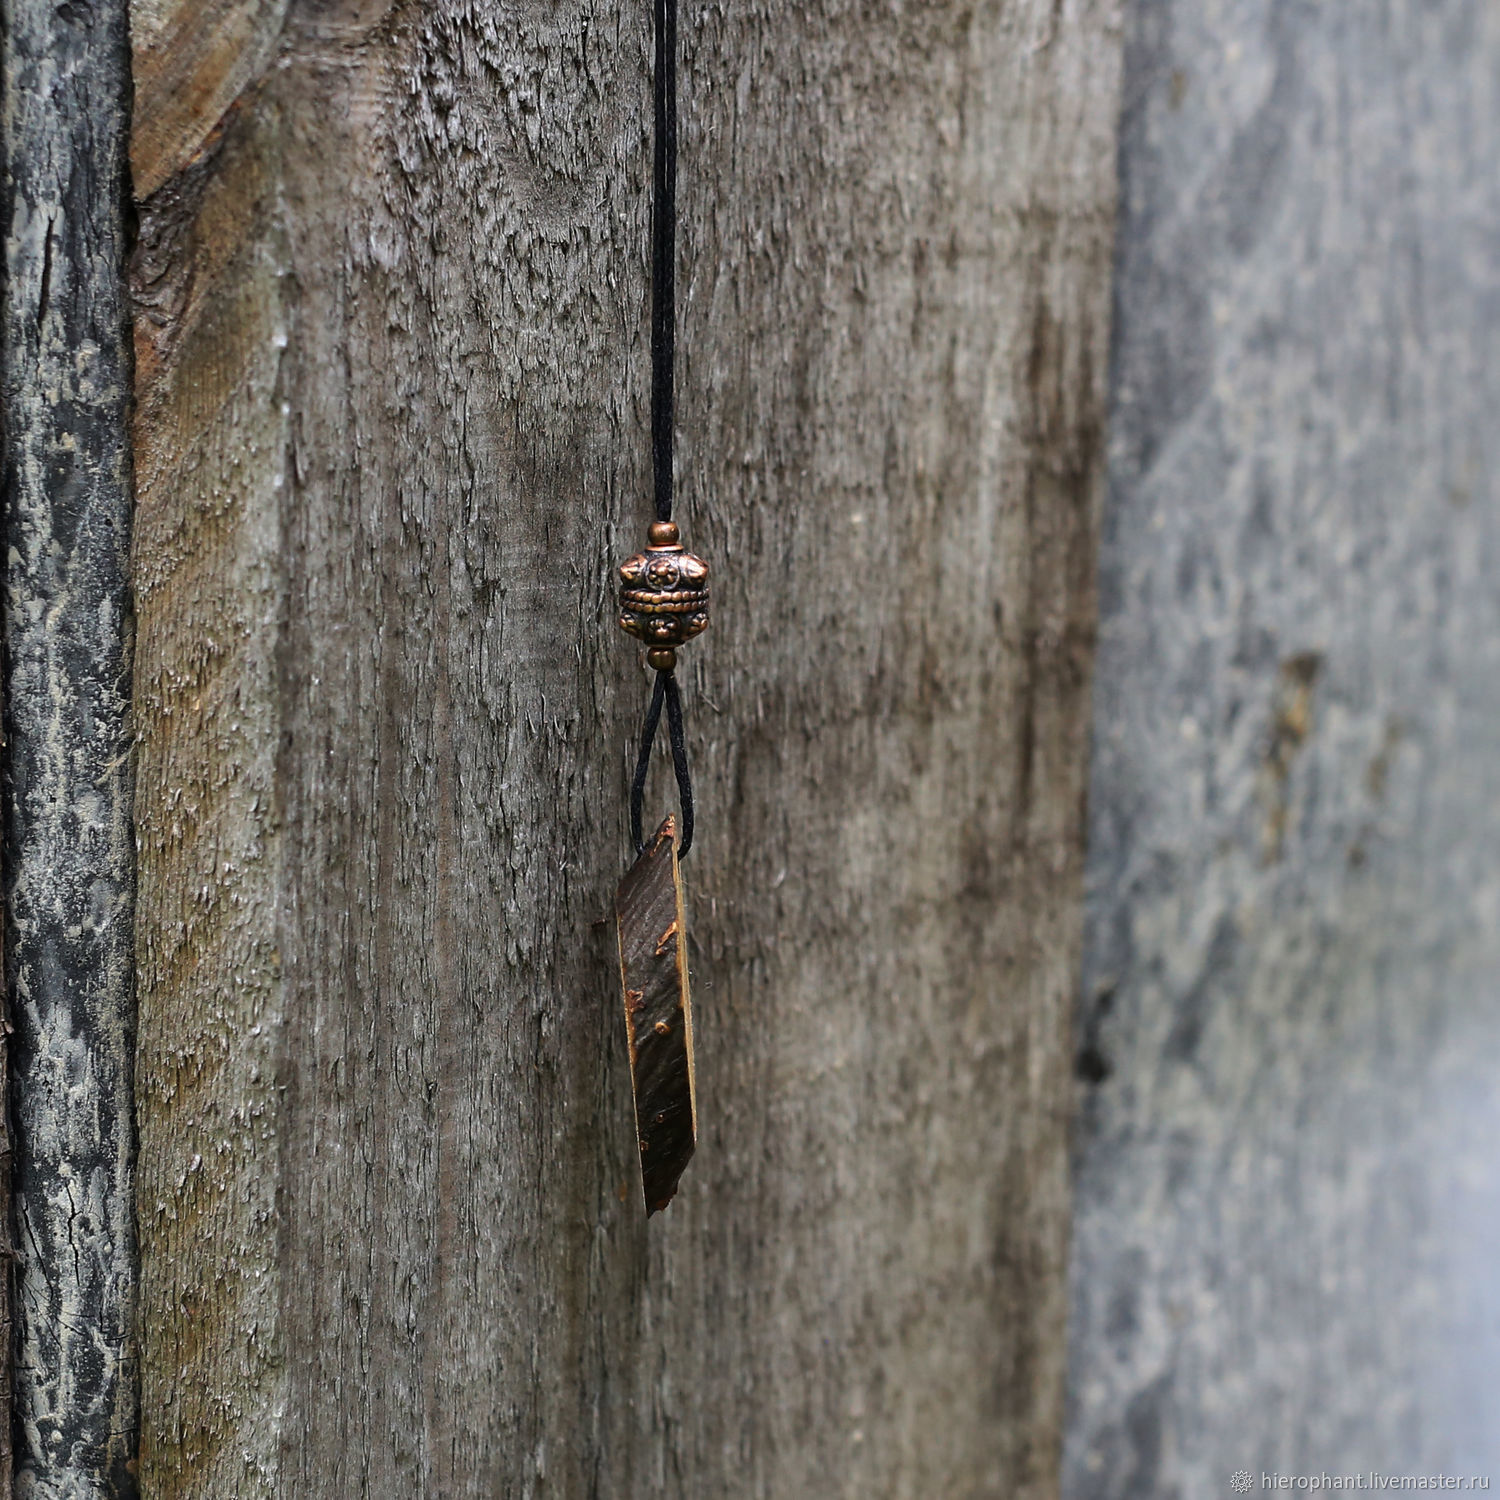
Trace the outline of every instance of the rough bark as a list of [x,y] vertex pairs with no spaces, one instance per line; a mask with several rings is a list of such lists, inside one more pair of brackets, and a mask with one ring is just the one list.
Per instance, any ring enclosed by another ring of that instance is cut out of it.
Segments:
[[6,771],[4,794],[7,923],[6,978],[12,1014],[16,1144],[13,1208],[20,1242],[15,1347],[16,1492],[61,1500],[134,1494],[136,1400],[132,1318],[135,1284],[132,1167],[133,976],[128,557],[131,511],[128,411],[132,379],[125,289],[129,56],[124,5],[8,0],[4,7],[5,288],[3,313]]
[[1075,1498],[1228,1494],[1229,1475],[1390,1473],[1500,1476],[1500,1359],[1494,1276],[1500,1244],[1500,985],[1500,807],[1498,446],[1500,11],[1481,0],[1347,7],[1260,0],[1217,6],[1153,0],[1133,8],[1127,49],[1109,494],[1103,554],[1081,1073],[1070,1429],[1065,1492]]
[[626,865],[625,772],[648,681],[614,623],[614,572],[649,520],[645,432],[649,6],[292,4],[272,55],[212,5],[213,76],[248,80],[225,115],[219,94],[167,132],[187,1],[138,13],[136,179],[147,187],[138,260],[140,1083],[146,1483],[153,1496],[1045,1496],[1055,1488],[1061,1399],[1066,1115],[1111,218],[1117,34],[1108,4],[741,5],[684,10],[681,520],[716,572],[716,624],[683,666],[702,810],[689,877],[702,1137],[678,1200],[647,1228],[640,1205],[610,898]]

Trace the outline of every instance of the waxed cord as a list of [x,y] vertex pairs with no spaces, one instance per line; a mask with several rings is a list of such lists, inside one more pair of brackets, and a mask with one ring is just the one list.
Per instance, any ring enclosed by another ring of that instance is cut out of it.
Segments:
[[643,817],[644,795],[653,745],[664,707],[668,720],[669,736],[682,813],[682,828],[678,851],[679,859],[685,858],[692,845],[694,830],[694,799],[686,752],[685,734],[679,689],[672,672],[657,672],[655,687],[645,722],[630,798],[631,835],[638,854],[644,850]]
[[674,387],[676,330],[675,307],[675,280],[677,129],[676,34],[676,0],[655,0],[654,176],[651,357],[652,361],[652,440],[654,495],[657,520],[672,520],[674,492]]
[[[651,335],[652,383],[651,429],[655,512],[659,522],[671,521],[674,496],[675,296],[677,117],[676,0],[655,0],[654,141],[654,178]],[[643,802],[653,745],[665,706],[672,759],[681,802],[682,826],[677,853],[680,860],[689,854],[694,836],[694,805],[680,694],[673,670],[659,670],[644,726],[630,798],[631,836],[638,855],[644,850]]]

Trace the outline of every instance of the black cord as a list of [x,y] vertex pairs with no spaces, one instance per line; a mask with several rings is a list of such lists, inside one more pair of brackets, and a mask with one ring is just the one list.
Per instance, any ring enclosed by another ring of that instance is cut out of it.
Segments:
[[644,795],[652,751],[664,705],[667,713],[670,744],[682,811],[682,830],[678,853],[679,859],[686,858],[692,846],[694,831],[694,798],[688,763],[680,694],[673,672],[668,671],[657,674],[655,687],[645,723],[630,798],[631,836],[638,855],[644,850],[643,811]]
[[678,784],[683,826],[678,852],[679,859],[685,859],[692,848],[694,829],[694,808],[693,789],[689,770],[680,695],[674,674],[658,673],[658,682],[665,678],[666,690],[666,706],[669,725],[669,737],[676,779]]
[[[652,448],[655,509],[658,521],[671,521],[674,495],[675,291],[677,125],[676,0],[655,0],[655,120],[651,352],[652,360]],[[693,846],[694,805],[680,694],[672,669],[658,671],[644,728],[630,797],[631,834],[638,855],[644,850],[643,805],[652,749],[665,705],[669,727],[669,739],[682,810],[682,831],[678,849],[678,859],[685,859]]]
[[658,521],[670,521],[673,509],[674,469],[675,276],[677,131],[676,32],[676,0],[655,0],[655,68],[654,91],[655,119],[652,300],[652,438],[655,505]]
[[643,801],[651,754],[664,703],[666,682],[671,673],[658,672],[655,687],[644,725],[635,774],[632,782],[630,803],[631,836],[638,855],[644,848],[643,821]]

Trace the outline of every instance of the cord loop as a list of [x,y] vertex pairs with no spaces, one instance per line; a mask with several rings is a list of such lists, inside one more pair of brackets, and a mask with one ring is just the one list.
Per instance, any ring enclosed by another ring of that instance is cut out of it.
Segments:
[[670,745],[681,805],[682,833],[678,850],[679,860],[686,858],[692,846],[694,831],[694,798],[688,762],[680,695],[673,671],[659,671],[645,722],[630,798],[631,837],[638,857],[644,851],[643,814],[644,795],[651,755],[664,706],[668,720]]

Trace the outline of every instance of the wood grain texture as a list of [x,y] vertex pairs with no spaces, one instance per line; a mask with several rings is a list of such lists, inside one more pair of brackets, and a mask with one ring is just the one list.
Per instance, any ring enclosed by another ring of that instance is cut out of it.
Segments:
[[133,1138],[132,789],[129,712],[132,645],[128,588],[131,503],[129,310],[124,290],[128,197],[126,162],[130,61],[124,5],[7,0],[3,7],[5,171],[3,346],[6,740],[3,812],[6,900],[5,982],[11,1009],[16,1148],[12,1204],[18,1244],[14,1357],[15,1490],[18,1496],[70,1500],[133,1496],[136,1411]]
[[1117,31],[1111,6],[1076,2],[694,6],[684,11],[681,483],[686,540],[715,566],[716,621],[683,674],[703,811],[692,876],[701,1148],[670,1214],[642,1222],[609,903],[624,865],[626,768],[649,683],[615,626],[614,573],[649,519],[646,439],[649,9],[613,5],[292,4],[274,61],[197,157],[142,204],[139,424],[141,1134],[146,1482],[154,1496],[1047,1496],[1055,1487],[1060,1416],[1067,1088],[1113,187]]
[[1075,1244],[1072,1405],[1064,1492],[1075,1500],[1227,1494],[1230,1474],[1387,1474],[1500,1476],[1500,1091],[1500,591],[1500,276],[1500,9],[1482,0],[1353,8],[1274,0],[1149,0],[1129,12],[1109,502],[1103,547]]
[[139,197],[149,197],[209,149],[225,118],[254,87],[275,56],[286,14],[286,0],[138,0],[130,9],[135,88],[130,156],[134,190]]

